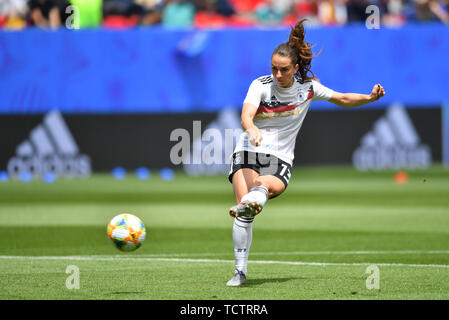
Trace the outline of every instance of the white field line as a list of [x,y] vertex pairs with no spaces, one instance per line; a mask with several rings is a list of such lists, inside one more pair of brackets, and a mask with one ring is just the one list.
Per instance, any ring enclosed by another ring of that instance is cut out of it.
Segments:
[[[273,255],[340,255],[396,255],[396,254],[400,255],[407,254],[415,255],[426,254],[430,255],[437,254],[449,254],[449,250],[387,250],[379,251],[373,250],[375,251],[299,251],[277,252],[250,252],[250,256],[260,255],[258,256]],[[149,254],[139,255],[142,257],[191,257],[208,256],[206,257],[215,256],[226,256],[233,255],[232,251],[224,253],[183,253],[161,254]]]
[[[45,260],[96,261],[152,261],[175,262],[190,262],[213,263],[234,263],[234,260],[208,259],[171,258],[157,258],[110,256],[0,256],[0,259],[17,260]],[[367,266],[372,265],[390,267],[439,268],[445,268],[449,269],[449,265],[425,264],[414,264],[392,263],[371,263],[367,262],[361,263],[338,263],[316,262],[284,261],[260,260],[249,260],[248,263],[253,264],[274,264],[291,265],[314,266]]]

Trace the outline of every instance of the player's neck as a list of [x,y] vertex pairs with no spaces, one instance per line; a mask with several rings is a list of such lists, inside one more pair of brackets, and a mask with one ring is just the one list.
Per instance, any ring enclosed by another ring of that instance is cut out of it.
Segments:
[[281,86],[278,82],[277,84],[280,88],[284,89],[288,89],[292,87],[294,83],[294,78],[292,77],[290,82],[287,85],[283,86]]

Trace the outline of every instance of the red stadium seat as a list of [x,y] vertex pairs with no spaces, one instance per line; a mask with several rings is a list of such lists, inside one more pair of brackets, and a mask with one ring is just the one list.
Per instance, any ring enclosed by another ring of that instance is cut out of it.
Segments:
[[252,19],[246,17],[242,17],[237,15],[233,15],[229,17],[225,17],[219,14],[215,13],[211,13],[202,11],[196,13],[194,20],[194,26],[197,28],[213,28],[236,27],[247,27],[255,25]]
[[238,13],[249,12],[254,11],[255,9],[259,4],[264,2],[264,0],[229,0],[235,11],[240,12]]
[[5,14],[4,16],[0,16],[0,27],[3,27],[6,22],[8,18]]
[[198,28],[206,28],[210,27],[217,28],[225,27],[227,25],[227,21],[226,17],[216,13],[211,13],[204,11],[200,11],[195,14],[194,21],[194,26]]
[[241,27],[247,27],[254,26],[255,24],[255,22],[250,18],[240,16],[236,15],[234,15],[228,18],[228,26]]
[[297,17],[316,16],[318,15],[318,8],[316,2],[308,1],[301,1],[294,6],[293,11],[297,16]]
[[105,28],[118,29],[124,29],[131,28],[135,26],[139,23],[139,17],[137,16],[132,16],[128,17],[119,15],[112,15],[105,17],[103,20],[103,27]]

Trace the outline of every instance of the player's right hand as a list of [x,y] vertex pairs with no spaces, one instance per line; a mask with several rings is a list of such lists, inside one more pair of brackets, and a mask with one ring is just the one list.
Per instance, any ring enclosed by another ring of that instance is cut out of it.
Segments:
[[260,146],[262,140],[262,136],[258,128],[254,126],[254,127],[247,130],[247,131],[249,135],[250,143],[257,147],[258,146]]

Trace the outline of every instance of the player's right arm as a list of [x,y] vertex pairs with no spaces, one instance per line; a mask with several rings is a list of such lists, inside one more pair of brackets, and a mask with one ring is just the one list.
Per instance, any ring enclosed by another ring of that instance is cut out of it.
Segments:
[[263,96],[263,83],[257,79],[252,82],[250,86],[246,97],[244,101],[241,116],[241,124],[244,130],[248,133],[249,137],[250,143],[256,146],[260,146],[262,139],[261,133],[258,128],[253,121]]
[[250,143],[251,143],[256,146],[259,146],[262,140],[262,137],[258,128],[254,123],[253,120],[258,108],[252,104],[248,103],[243,103],[243,106],[241,116],[241,124],[243,129],[247,132],[248,132],[249,136]]

